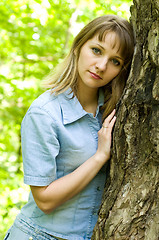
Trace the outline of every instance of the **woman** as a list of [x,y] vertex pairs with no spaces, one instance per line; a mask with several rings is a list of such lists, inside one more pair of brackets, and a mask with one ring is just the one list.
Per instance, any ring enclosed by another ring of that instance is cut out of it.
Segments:
[[114,108],[122,93],[128,76],[134,48],[134,39],[132,27],[126,20],[112,15],[107,15],[95,19],[86,26],[77,36],[74,41],[69,54],[53,76],[45,83],[49,89],[33,102],[22,122],[22,150],[24,169],[24,182],[31,187],[28,203],[22,208],[21,212],[17,217],[13,225],[6,235],[5,240],[20,240],[35,239],[39,240],[54,239],[85,240],[91,239],[92,232],[97,220],[97,215],[101,200],[105,182],[105,175],[104,166],[110,157],[111,137],[112,129],[116,120]]

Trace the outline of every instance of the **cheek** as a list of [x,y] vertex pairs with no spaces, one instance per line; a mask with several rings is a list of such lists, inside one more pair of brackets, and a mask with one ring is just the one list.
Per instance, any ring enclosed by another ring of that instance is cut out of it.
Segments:
[[116,76],[120,73],[121,69],[117,69],[119,70],[116,70],[115,74]]
[[113,73],[111,74],[115,76],[115,77],[120,73],[121,69],[121,67],[117,68],[118,67],[111,67],[113,68],[109,71]]
[[78,63],[77,67],[78,66],[77,70],[78,68],[78,72],[82,72],[81,71],[83,67],[83,65],[81,59],[82,58],[79,58]]
[[82,70],[82,69],[86,68],[88,62],[88,58],[87,58],[86,54],[81,54],[78,60],[78,71]]
[[108,71],[108,68],[104,75],[105,81],[108,81],[109,82],[117,76],[118,76],[119,72],[120,74],[121,68],[117,68],[111,67],[113,68],[110,67]]

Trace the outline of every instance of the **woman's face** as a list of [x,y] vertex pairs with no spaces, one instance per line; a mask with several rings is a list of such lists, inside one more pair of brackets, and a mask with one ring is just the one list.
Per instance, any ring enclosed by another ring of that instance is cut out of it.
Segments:
[[124,63],[124,60],[120,54],[120,42],[117,35],[113,32],[110,32],[106,34],[104,41],[99,41],[98,39],[98,35],[96,35],[91,39],[86,42],[82,47],[80,51],[80,53],[78,61],[78,71],[79,77],[78,82],[81,87],[93,88],[97,90],[98,88],[106,85],[107,84],[119,74]]

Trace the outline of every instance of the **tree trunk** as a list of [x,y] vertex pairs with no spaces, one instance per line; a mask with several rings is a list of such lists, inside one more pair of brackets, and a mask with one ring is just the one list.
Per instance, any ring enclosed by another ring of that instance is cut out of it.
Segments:
[[113,148],[112,157],[110,163],[110,169],[101,206],[99,213],[98,221],[95,227],[92,239],[101,240],[159,240],[159,156],[159,0],[134,0],[134,4],[131,8],[131,20],[133,24],[136,35],[136,48],[132,65],[132,69],[123,95],[119,104],[119,108],[117,112],[117,120],[114,131],[113,142]]

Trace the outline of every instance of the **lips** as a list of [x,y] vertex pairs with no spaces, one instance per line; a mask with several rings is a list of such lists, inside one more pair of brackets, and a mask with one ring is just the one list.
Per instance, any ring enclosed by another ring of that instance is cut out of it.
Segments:
[[92,78],[93,77],[95,79],[102,79],[100,76],[94,73],[89,71],[89,72]]

